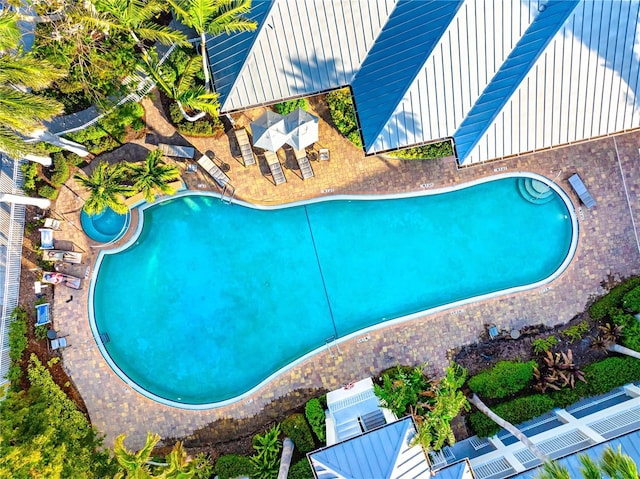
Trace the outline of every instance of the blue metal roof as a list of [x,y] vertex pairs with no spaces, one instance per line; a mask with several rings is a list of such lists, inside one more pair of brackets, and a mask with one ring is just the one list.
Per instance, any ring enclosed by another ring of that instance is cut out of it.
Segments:
[[207,51],[209,56],[210,70],[216,73],[213,77],[214,88],[220,95],[219,104],[223,104],[242,68],[249,52],[273,3],[271,0],[254,0],[250,11],[246,17],[257,22],[258,26],[254,31],[229,34],[223,34],[207,37]]
[[471,109],[453,136],[454,136],[459,162],[463,163],[466,157],[478,142],[502,109],[509,100],[538,58],[578,4],[580,0],[550,0],[537,16]]
[[[575,454],[553,461],[567,468],[569,472],[570,477],[575,478],[583,477],[581,470],[580,454],[584,454],[596,460],[600,459],[604,450],[608,446],[617,451],[619,445],[623,453],[631,457],[635,463],[640,465],[640,430],[627,435],[592,447]],[[515,479],[519,478],[524,479],[529,479],[538,475],[538,470],[530,470],[511,477]]]
[[373,144],[408,89],[452,20],[463,0],[448,1],[434,0],[400,0],[393,11],[379,36],[365,59],[352,84],[355,101],[365,146]]

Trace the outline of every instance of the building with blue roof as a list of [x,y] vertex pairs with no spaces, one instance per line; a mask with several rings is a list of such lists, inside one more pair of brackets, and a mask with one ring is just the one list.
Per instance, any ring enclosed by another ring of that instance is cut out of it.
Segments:
[[210,37],[207,43],[215,89],[220,94],[221,112],[229,113],[346,87],[351,87],[366,155],[372,155],[449,138],[453,139],[459,163],[464,165],[513,156],[640,128],[640,58],[636,50],[640,9],[639,0],[409,0],[254,0],[250,17],[258,22],[256,31]]

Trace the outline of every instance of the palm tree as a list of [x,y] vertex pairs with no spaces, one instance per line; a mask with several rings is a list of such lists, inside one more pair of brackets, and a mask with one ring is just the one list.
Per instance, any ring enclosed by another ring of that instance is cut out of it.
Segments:
[[110,165],[104,161],[97,165],[89,177],[78,173],[74,177],[90,194],[83,207],[84,211],[90,215],[98,215],[110,207],[115,213],[123,214],[128,211],[128,207],[124,202],[124,197],[132,192],[131,187],[126,185],[127,173],[126,169],[120,164]]
[[210,74],[208,64],[208,57],[206,49],[206,33],[214,35],[255,30],[257,23],[242,16],[251,9],[251,0],[167,0],[178,18],[187,26],[194,29],[200,37],[201,46],[202,67],[205,79],[205,91],[210,92]]
[[[631,457],[622,453],[620,445],[616,452],[608,445],[603,452],[601,459],[597,462],[585,454],[578,455],[582,465],[581,470],[582,476],[586,479],[599,479],[606,477],[621,479],[635,479],[639,478],[637,466]],[[556,462],[546,461],[543,466],[536,479],[572,479],[566,467]]]
[[17,16],[15,13],[8,10],[2,10],[0,13],[0,52],[14,49],[18,46],[21,36],[17,23]]
[[180,177],[180,171],[175,165],[167,165],[162,159],[162,153],[159,149],[149,153],[143,164],[133,164],[127,165],[134,190],[143,193],[144,197],[147,202],[154,202],[156,194],[162,194],[169,195],[173,194],[177,191],[168,184],[176,180]]
[[501,427],[509,432],[521,442],[539,459],[543,462],[547,462],[550,458],[534,444],[530,441],[531,440],[512,424],[496,414],[474,393],[468,400],[472,404],[480,411]]
[[124,445],[125,434],[119,435],[114,442],[114,455],[122,470],[124,470],[115,475],[114,479],[151,479],[154,477],[151,473],[150,467],[146,462],[150,460],[153,449],[160,440],[160,436],[156,434],[148,433],[144,447],[135,453],[126,449]]
[[616,343],[621,338],[623,326],[621,325],[612,325],[611,323],[607,323],[603,326],[599,326],[602,335],[595,338],[594,347],[607,351],[614,352],[640,359],[640,352],[618,344]]
[[182,33],[154,22],[155,17],[167,10],[165,3],[158,0],[96,0],[95,5],[98,10],[107,15],[100,17],[90,17],[89,20],[105,29],[125,31],[129,33],[139,47],[146,53],[142,40],[147,40],[153,42],[159,42],[165,45],[177,44],[183,46],[189,46],[186,36]]
[[[154,80],[157,86],[170,98],[176,101],[182,115],[187,121],[194,122],[204,117],[207,113],[213,116],[217,116],[219,106],[217,93],[209,92],[202,86],[195,85],[195,76],[199,69],[196,57],[189,58],[185,63],[177,61],[169,61],[161,66],[154,48],[143,59],[141,66]],[[185,109],[197,110],[201,112],[191,117]]]
[[28,89],[36,90],[47,87],[55,80],[64,76],[64,72],[44,60],[37,60],[30,55],[19,56],[11,55],[1,55],[0,60],[0,151],[14,158],[20,158],[29,153],[35,153],[39,150],[34,146],[24,142],[23,138],[43,127],[42,123],[63,112],[63,106],[57,101],[37,95]]

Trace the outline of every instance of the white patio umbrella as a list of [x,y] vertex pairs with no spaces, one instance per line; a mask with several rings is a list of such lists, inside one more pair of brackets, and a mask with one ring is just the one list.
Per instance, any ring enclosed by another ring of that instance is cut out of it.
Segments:
[[318,117],[313,115],[300,108],[298,108],[285,116],[286,131],[288,132],[290,137],[288,142],[294,149],[301,150],[317,141],[318,139]]
[[283,116],[270,110],[266,110],[260,117],[250,124],[253,136],[253,142],[254,146],[270,151],[275,152],[287,142],[289,137],[285,128],[285,122]]

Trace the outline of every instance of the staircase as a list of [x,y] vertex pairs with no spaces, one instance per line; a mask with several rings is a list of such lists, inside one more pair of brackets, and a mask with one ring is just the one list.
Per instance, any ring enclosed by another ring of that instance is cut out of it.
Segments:
[[522,177],[518,179],[517,183],[519,191],[522,197],[531,203],[539,205],[547,203],[553,199],[555,193],[551,187],[542,181],[528,177]]
[[383,412],[379,409],[363,415],[360,419],[365,432],[376,428],[384,425],[386,422]]

